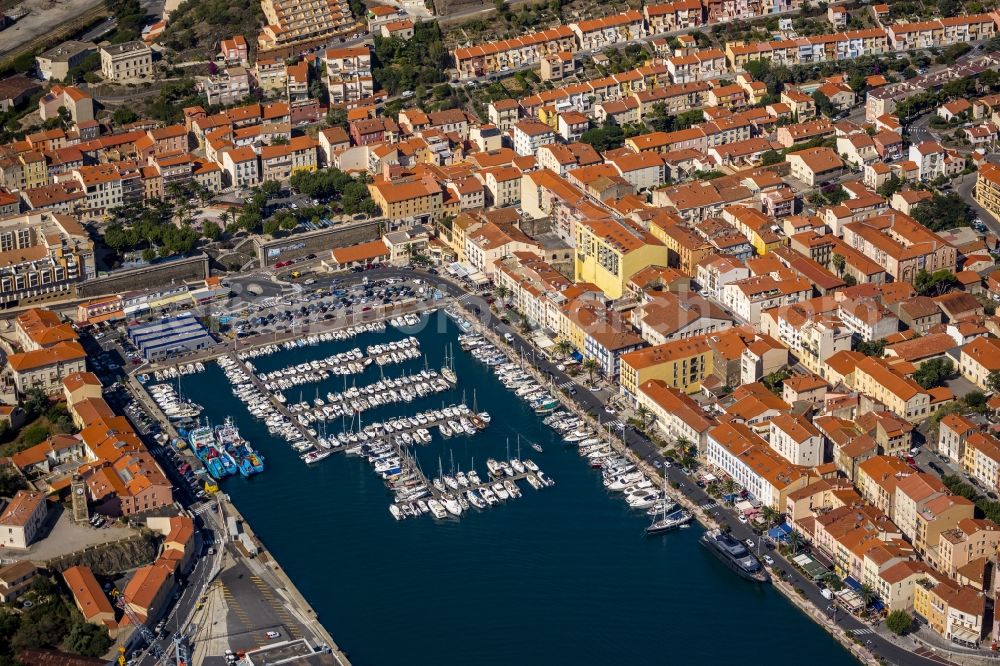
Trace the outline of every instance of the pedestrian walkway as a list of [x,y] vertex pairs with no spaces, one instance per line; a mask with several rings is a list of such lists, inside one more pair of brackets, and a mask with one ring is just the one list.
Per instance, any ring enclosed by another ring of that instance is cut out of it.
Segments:
[[869,635],[874,635],[877,633],[873,629],[869,628],[864,628],[858,629],[851,630],[848,632],[856,636]]
[[571,380],[567,380],[558,385],[560,389],[567,389],[573,387],[576,383]]
[[191,512],[196,515],[201,515],[206,512],[212,510],[216,505],[212,502],[205,502],[205,503],[192,507]]
[[613,428],[619,430],[625,430],[625,424],[619,420],[612,420],[604,424],[606,428]]

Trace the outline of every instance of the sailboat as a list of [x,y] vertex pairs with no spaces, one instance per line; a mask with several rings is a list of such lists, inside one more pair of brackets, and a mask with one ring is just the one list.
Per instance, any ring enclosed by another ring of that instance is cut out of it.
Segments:
[[[667,515],[667,508],[671,504],[665,501],[662,505],[662,511],[653,517],[653,521],[645,530],[646,534],[650,536],[661,534],[678,528],[690,522],[692,518],[691,514],[682,508],[673,511]],[[663,492],[665,498],[666,496],[666,475],[664,475],[663,482]]]
[[454,358],[450,344],[446,350],[444,367],[443,365],[441,372],[442,377],[451,384],[456,385],[457,383],[457,375],[454,369]]

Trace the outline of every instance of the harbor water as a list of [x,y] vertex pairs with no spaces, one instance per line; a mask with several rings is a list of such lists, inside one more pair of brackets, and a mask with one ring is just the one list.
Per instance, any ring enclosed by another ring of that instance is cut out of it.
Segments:
[[[464,401],[492,414],[492,423],[477,435],[445,438],[433,427],[433,443],[414,447],[422,470],[433,479],[442,470],[474,468],[486,479],[486,459],[518,455],[532,459],[557,485],[537,491],[520,482],[523,497],[481,510],[470,509],[459,519],[435,520],[428,515],[396,522],[388,511],[391,495],[365,460],[338,452],[308,467],[283,439],[272,436],[232,394],[227,379],[215,363],[202,374],[182,379],[184,396],[206,407],[203,416],[218,424],[231,414],[245,436],[265,458],[266,471],[251,478],[228,478],[221,485],[319,615],[322,622],[355,665],[634,663],[709,664],[759,663],[763,649],[780,659],[808,660],[811,666],[845,665],[855,662],[844,649],[771,587],[751,584],[736,577],[698,544],[699,525],[654,538],[643,536],[650,518],[603,488],[599,472],[562,444],[536,414],[497,381],[490,370],[459,349],[455,324],[438,312],[418,330],[395,330],[290,350],[250,360],[262,373],[350,349],[415,335],[431,369],[440,369],[451,347],[459,384],[448,392],[363,413],[362,424]],[[424,369],[424,359],[381,368],[374,364],[345,382],[359,386]],[[322,384],[297,387],[285,393],[290,403],[342,391],[345,377],[333,377]],[[342,424],[330,422],[327,433],[340,431]],[[544,447],[541,453],[529,448],[533,441]]]

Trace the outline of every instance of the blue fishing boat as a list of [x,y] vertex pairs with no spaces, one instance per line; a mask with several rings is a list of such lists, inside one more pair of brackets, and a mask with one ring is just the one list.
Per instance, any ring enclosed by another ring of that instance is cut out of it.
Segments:
[[221,479],[236,472],[235,464],[228,454],[224,455],[216,445],[214,434],[211,426],[199,426],[191,431],[188,436],[191,447],[195,454],[204,464],[210,475],[215,479]]
[[230,457],[241,475],[247,477],[264,471],[263,459],[240,434],[238,428],[230,417],[227,417],[223,425],[216,427],[214,434],[217,446],[226,456]]

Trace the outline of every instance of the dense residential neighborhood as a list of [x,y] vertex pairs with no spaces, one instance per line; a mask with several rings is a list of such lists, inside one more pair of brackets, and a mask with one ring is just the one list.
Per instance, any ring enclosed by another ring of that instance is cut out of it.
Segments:
[[[33,664],[33,649],[132,663],[193,655],[249,664],[268,662],[254,641],[224,655],[212,641],[163,631],[168,616],[203,612],[215,567],[270,576],[260,542],[242,527],[194,440],[201,408],[179,398],[166,407],[140,385],[204,371],[204,363],[237,364],[304,336],[341,340],[394,320],[391,308],[475,303],[490,319],[481,333],[545,374],[562,405],[593,421],[679,494],[692,490],[710,499],[684,504],[705,527],[754,534],[747,542],[782,592],[867,664],[938,655],[944,663],[987,663],[1000,641],[994,607],[1000,588],[1000,65],[1000,9],[981,2],[871,4],[851,2],[680,0],[661,4],[556,2],[532,6],[267,0],[249,3],[239,21],[208,3],[185,2],[159,12],[122,0],[93,22],[37,40],[0,63],[0,349],[0,607],[6,619],[0,660]],[[119,540],[147,543],[136,561],[101,568],[76,549]],[[283,398],[273,408],[311,441],[325,440]],[[47,639],[29,629],[35,603],[62,623]],[[323,629],[303,648],[348,663]],[[267,386],[248,363],[246,386]],[[309,464],[331,453],[302,448]],[[864,629],[837,624],[842,612]],[[278,575],[259,584],[286,589]]]

